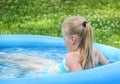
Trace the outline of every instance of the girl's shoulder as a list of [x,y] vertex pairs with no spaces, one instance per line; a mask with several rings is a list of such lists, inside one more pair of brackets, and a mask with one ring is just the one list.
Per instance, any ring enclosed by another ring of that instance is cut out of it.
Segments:
[[76,57],[80,55],[80,53],[76,52],[70,52],[66,54],[66,57]]
[[80,54],[77,52],[69,52],[68,54],[67,52],[65,59],[70,60],[74,60],[78,61],[80,58]]
[[80,57],[78,53],[76,52],[71,52],[67,54],[65,58],[65,63],[69,70],[72,71],[76,71],[81,70],[81,66],[79,62],[80,60],[80,58],[78,57]]

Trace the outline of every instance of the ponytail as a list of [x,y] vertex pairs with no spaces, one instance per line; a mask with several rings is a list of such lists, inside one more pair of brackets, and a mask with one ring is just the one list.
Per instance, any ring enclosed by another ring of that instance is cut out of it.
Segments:
[[93,40],[92,31],[90,24],[85,21],[84,20],[83,25],[82,23],[84,30],[83,28],[83,33],[81,37],[80,45],[79,46],[81,55],[80,62],[81,65],[83,69],[87,69],[90,68],[95,67],[95,63],[93,58],[92,49],[92,44]]

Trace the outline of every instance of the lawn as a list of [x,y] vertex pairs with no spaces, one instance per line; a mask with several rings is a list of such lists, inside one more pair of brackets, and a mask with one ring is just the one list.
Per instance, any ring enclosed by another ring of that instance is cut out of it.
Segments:
[[120,32],[119,34],[120,28],[120,1],[118,0],[1,0],[0,3],[0,34],[28,34],[39,35],[56,36],[61,37],[61,24],[66,17],[76,15],[81,15],[85,17],[90,22],[93,27],[94,33],[94,42],[102,43],[105,44],[120,48]]

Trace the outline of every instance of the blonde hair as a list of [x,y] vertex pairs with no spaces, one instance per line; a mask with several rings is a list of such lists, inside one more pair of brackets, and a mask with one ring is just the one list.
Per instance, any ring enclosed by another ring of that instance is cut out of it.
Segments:
[[77,35],[79,36],[80,40],[79,46],[78,47],[80,50],[80,63],[83,69],[86,69],[90,68],[95,67],[95,64],[92,51],[92,47],[93,37],[91,25],[86,21],[86,19],[80,16],[74,16],[70,17],[63,22],[62,27],[62,28],[67,36],[76,34]]

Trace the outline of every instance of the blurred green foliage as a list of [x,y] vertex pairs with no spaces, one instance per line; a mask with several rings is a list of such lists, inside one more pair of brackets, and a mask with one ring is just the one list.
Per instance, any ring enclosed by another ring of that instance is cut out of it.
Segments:
[[119,34],[120,28],[120,1],[118,0],[0,0],[0,34],[33,34],[42,35],[57,36],[61,37],[61,24],[66,17],[76,15],[81,15],[88,19],[92,26],[93,26],[95,42],[101,43],[113,46],[118,47],[120,48],[120,32]]

